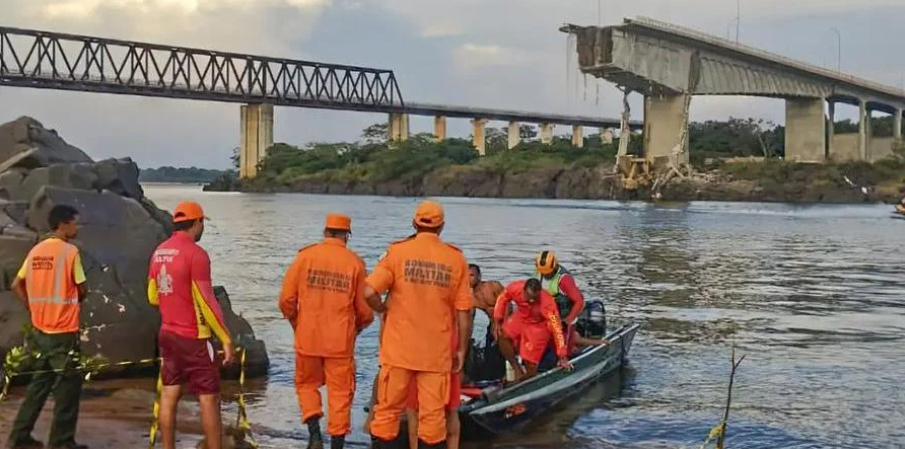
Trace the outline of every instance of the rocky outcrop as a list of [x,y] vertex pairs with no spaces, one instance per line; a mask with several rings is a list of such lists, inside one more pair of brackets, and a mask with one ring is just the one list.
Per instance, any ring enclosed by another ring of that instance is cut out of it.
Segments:
[[[138,180],[139,168],[129,159],[112,159],[96,162],[33,119],[25,117],[0,126],[0,277],[0,356],[12,347],[21,344],[21,330],[28,322],[28,314],[9,289],[10,284],[30,249],[41,237],[49,232],[47,218],[51,207],[60,204],[70,205],[79,210],[82,227],[75,243],[79,248],[86,274],[89,293],[81,308],[82,348],[88,355],[100,355],[113,362],[142,360],[157,356],[156,334],[159,327],[159,312],[148,304],[146,294],[148,263],[152,252],[172,231],[172,217],[145,197]],[[257,340],[250,325],[233,311],[226,291],[218,286],[216,293],[226,316],[227,324],[237,341],[249,350],[247,360],[250,374],[265,374],[269,362],[263,342]]]

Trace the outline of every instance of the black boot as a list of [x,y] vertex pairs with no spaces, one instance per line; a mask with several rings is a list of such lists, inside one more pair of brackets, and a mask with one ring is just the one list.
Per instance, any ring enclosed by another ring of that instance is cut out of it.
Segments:
[[331,449],[344,449],[345,440],[345,436],[344,435],[340,435],[338,436],[331,436]]
[[446,439],[438,443],[433,444],[429,444],[419,439],[418,445],[418,449],[447,449],[447,444]]
[[306,423],[308,427],[309,437],[309,441],[307,449],[324,449],[323,439],[321,431],[319,424],[319,417],[315,417],[309,419]]

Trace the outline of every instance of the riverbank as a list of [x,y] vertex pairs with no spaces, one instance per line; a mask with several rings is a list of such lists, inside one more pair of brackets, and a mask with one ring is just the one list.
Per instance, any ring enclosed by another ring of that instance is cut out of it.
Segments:
[[[220,180],[204,188],[209,191],[282,192],[352,195],[485,197],[508,198],[622,200],[648,200],[654,198],[650,189],[624,190],[619,176],[615,175],[612,162],[600,162],[587,166],[552,161],[548,166],[516,166],[510,169],[487,163],[447,165],[426,172],[387,180],[349,179],[332,172],[320,173],[289,179],[262,176],[252,181]],[[905,193],[905,170],[897,163],[799,164],[775,160],[753,162],[721,163],[698,170],[688,178],[675,178],[661,189],[657,199],[672,201],[718,201],[816,203],[833,203],[898,202]]]
[[[549,145],[534,140],[524,141],[511,150],[506,148],[505,135],[500,132],[488,139],[487,156],[479,156],[470,140],[454,139],[435,141],[431,135],[418,134],[403,142],[385,142],[381,129],[364,131],[365,142],[321,144],[298,147],[280,143],[269,148],[253,180],[238,180],[231,172],[204,187],[206,191],[279,192],[351,195],[483,197],[498,198],[622,200],[725,201],[812,203],[833,203],[898,202],[905,193],[905,148],[900,148],[887,158],[874,163],[856,162],[829,162],[825,164],[806,164],[782,161],[781,151],[762,146],[763,153],[772,157],[752,157],[755,149],[749,146],[762,139],[733,140],[734,132],[697,131],[691,140],[690,174],[674,177],[664,184],[656,172],[632,189],[625,189],[623,179],[614,169],[619,142],[604,142],[597,136],[589,137],[584,148],[574,147],[569,139],[557,137]],[[633,155],[640,152],[641,138],[632,138],[628,149]]]
[[[104,381],[91,383],[85,388],[80,405],[78,429],[76,439],[79,443],[87,445],[93,449],[114,449],[147,447],[154,399],[153,385],[151,381],[145,382],[149,389],[136,389],[134,380],[129,382],[125,381]],[[180,447],[193,447],[201,438],[200,417],[197,403],[186,402],[180,405],[179,416],[179,431]],[[10,433],[12,422],[24,397],[24,386],[13,390],[11,395],[0,407],[0,433],[4,438]],[[51,423],[53,404],[52,398],[46,403],[32,436],[46,443]]]
[[[76,441],[93,449],[147,448],[155,396],[153,379],[122,379],[95,381],[86,385],[82,394],[79,411],[79,418]],[[194,448],[203,438],[199,405],[193,397],[187,397],[179,402],[177,426],[177,448]],[[4,438],[10,433],[13,420],[24,398],[25,385],[11,389],[11,394],[0,406],[0,435]],[[222,416],[224,433],[231,433],[235,421],[235,397],[238,392],[236,382],[224,382],[224,405]],[[32,436],[46,443],[50,428],[54,404],[52,396],[46,403]],[[251,383],[250,388],[260,395],[261,383]],[[231,442],[223,444],[223,448],[237,448]],[[158,448],[161,442],[158,434]]]

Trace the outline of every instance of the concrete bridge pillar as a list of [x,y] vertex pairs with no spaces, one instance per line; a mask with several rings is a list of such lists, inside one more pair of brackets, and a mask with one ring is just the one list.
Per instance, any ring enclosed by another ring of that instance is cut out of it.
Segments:
[[894,135],[894,139],[897,141],[901,141],[903,132],[902,128],[903,124],[903,109],[897,107],[894,119],[894,127],[893,131]]
[[447,118],[444,116],[435,116],[434,123],[434,136],[437,141],[444,141],[447,137]]
[[407,140],[409,136],[409,115],[407,114],[389,113],[388,132],[388,140],[397,142],[401,142]]
[[273,106],[268,104],[248,104],[240,106],[240,178],[249,179],[256,177],[258,170],[258,164],[266,157],[266,152],[273,144]]
[[508,128],[508,142],[507,146],[510,150],[516,147],[520,142],[520,134],[519,123],[514,121],[510,121]]
[[[688,118],[685,113],[685,103],[687,99],[686,95],[663,95],[661,96],[646,96],[644,114],[644,152],[646,160],[653,161],[658,158],[671,156],[673,150],[680,143],[683,133],[688,128]],[[679,162],[687,162],[687,153],[684,160]]]
[[610,128],[599,128],[599,135],[601,140],[601,144],[612,144],[614,140],[615,134],[614,130]]
[[824,99],[820,98],[786,99],[785,155],[785,160],[800,162],[824,162],[826,149],[826,118],[824,114]]
[[827,115],[826,133],[827,135],[826,152],[826,156],[831,158],[835,155],[836,149],[834,149],[835,141],[835,110],[836,102],[828,100],[827,105],[828,110]]
[[540,126],[540,132],[541,142],[544,144],[551,144],[553,140],[554,124],[550,123],[542,123]]
[[583,127],[580,125],[572,125],[572,145],[580,148],[584,147]]
[[871,128],[870,111],[867,106],[867,102],[864,100],[860,100],[859,127],[859,132],[858,147],[860,160],[865,161],[869,160],[868,150],[870,141]]
[[473,128],[473,143],[474,147],[478,150],[479,155],[483,156],[486,155],[485,138],[485,128],[486,120],[477,118],[472,120]]

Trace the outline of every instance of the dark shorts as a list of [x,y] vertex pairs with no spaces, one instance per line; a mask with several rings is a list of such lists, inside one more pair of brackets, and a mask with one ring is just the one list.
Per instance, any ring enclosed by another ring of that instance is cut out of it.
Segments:
[[163,360],[161,369],[163,385],[168,386],[183,385],[187,393],[195,395],[218,394],[220,390],[220,374],[218,357],[208,339],[198,339],[183,337],[162,330],[159,335],[159,341],[160,355]]

